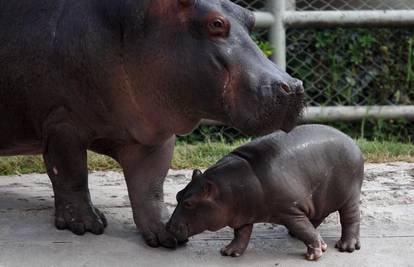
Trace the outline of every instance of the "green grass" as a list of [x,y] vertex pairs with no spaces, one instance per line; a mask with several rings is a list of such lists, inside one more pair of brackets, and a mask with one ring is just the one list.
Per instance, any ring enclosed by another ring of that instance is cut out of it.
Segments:
[[[240,140],[231,144],[220,142],[208,142],[193,144],[189,144],[182,142],[177,143],[171,168],[178,169],[207,168],[213,164],[222,157],[249,140]],[[401,143],[388,141],[368,141],[364,139],[356,140],[363,151],[366,162],[380,162],[401,161],[414,162],[414,144]],[[16,156],[12,157],[4,157],[0,158],[0,175],[10,175],[32,173],[44,173],[45,171],[41,157],[37,156]],[[107,157],[93,153],[89,153],[88,158],[88,163],[90,171],[102,171],[109,170],[120,171],[119,165],[113,160]]]
[[[175,151],[172,167],[175,169],[194,168],[205,168],[212,165],[219,159],[248,140],[243,140],[233,144],[228,144],[220,142],[208,142],[195,145],[190,145],[183,143],[177,145]],[[360,139],[356,141],[364,154],[365,161],[375,163],[383,162],[400,161],[414,162],[414,144],[402,143],[387,141],[368,141],[364,139]]]
[[240,140],[230,144],[222,142],[208,142],[193,144],[181,143],[177,143],[175,150],[174,157],[172,163],[172,168],[177,169],[205,168],[212,165],[221,158],[233,150],[237,147],[249,141],[247,140]]
[[401,161],[414,162],[414,143],[403,143],[387,141],[368,141],[364,139],[359,139],[357,141],[364,155],[366,162],[371,162],[375,163],[397,161]]

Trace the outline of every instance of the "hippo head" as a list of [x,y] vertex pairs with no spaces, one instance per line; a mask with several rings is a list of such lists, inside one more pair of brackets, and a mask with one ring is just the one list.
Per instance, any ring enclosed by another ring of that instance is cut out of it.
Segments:
[[[152,0],[140,2],[148,5],[144,8],[128,7],[130,20],[125,20],[123,31],[123,56],[127,66],[129,83],[139,90],[138,94],[145,94],[144,106],[154,102],[158,108],[150,107],[155,112],[164,112],[162,116],[154,116],[152,121],[158,121],[164,117],[173,128],[186,129],[182,124],[195,126],[201,119],[210,119],[219,121],[232,126],[248,134],[264,134],[278,129],[291,130],[302,110],[304,90],[301,81],[293,78],[269,60],[249,36],[255,23],[253,13],[227,0]],[[127,0],[126,3],[135,1]]]
[[182,191],[178,192],[177,197],[178,204],[167,225],[167,230],[176,236],[178,240],[182,242],[187,240],[187,238],[207,230],[212,231],[216,231],[228,225],[232,213],[229,207],[224,204],[225,200],[220,192],[219,188],[214,181],[208,179],[198,170],[194,170],[192,180]]

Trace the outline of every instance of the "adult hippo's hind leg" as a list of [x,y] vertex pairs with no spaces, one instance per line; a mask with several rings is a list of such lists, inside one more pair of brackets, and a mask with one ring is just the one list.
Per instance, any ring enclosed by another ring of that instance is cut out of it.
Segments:
[[88,187],[88,177],[86,148],[82,144],[81,139],[75,127],[68,123],[59,123],[48,127],[46,135],[47,137],[45,150],[43,155],[48,174],[52,182],[55,198],[55,224],[58,229],[68,229],[76,234],[81,235],[88,231],[97,234],[102,234],[107,223],[105,218],[101,212],[96,208],[92,204]]
[[162,246],[170,248],[175,248],[178,244],[176,238],[166,231],[164,223],[162,221],[162,212],[165,207],[163,201],[163,184],[170,165],[174,148],[175,137],[172,137],[163,144],[158,146],[146,147],[138,144],[125,146],[117,149],[116,157],[123,169],[128,189],[128,192],[133,212],[133,217],[138,229],[140,230],[144,239],[149,246],[154,247]]

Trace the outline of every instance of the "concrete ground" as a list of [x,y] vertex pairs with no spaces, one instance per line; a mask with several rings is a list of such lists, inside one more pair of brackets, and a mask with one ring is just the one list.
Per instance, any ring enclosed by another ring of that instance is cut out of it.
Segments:
[[[84,236],[76,236],[68,231],[57,231],[53,225],[53,192],[47,176],[37,174],[17,176],[0,177],[0,266],[234,266],[398,266],[414,266],[414,164],[402,163],[390,163],[386,164],[366,164],[366,178],[363,186],[361,238],[362,249],[351,254],[338,252],[333,246],[340,235],[340,228],[337,214],[331,215],[319,229],[329,247],[328,250],[318,262],[309,262],[304,259],[305,246],[299,241],[288,236],[284,227],[267,224],[256,224],[247,252],[240,258],[229,258],[220,256],[219,249],[230,241],[232,237],[231,229],[227,229],[214,233],[205,233],[192,238],[187,245],[176,250],[158,249],[149,248],[142,241],[134,226],[126,188],[122,175],[114,172],[99,172],[90,174],[90,185],[93,202],[107,215],[109,225],[104,234],[99,236],[88,234]],[[171,171],[165,183],[165,197],[167,203],[172,210],[175,203],[175,194],[188,183],[192,171]]]

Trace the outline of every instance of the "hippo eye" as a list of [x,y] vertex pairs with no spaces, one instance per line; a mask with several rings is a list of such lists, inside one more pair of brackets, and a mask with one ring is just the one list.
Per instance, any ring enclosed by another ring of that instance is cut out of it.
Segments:
[[217,19],[213,21],[213,27],[218,28],[222,28],[224,27],[224,23],[221,19]]
[[229,23],[223,18],[221,17],[217,17],[213,19],[208,23],[208,30],[210,34],[211,35],[219,37],[224,37],[228,36],[229,28]]
[[193,209],[195,205],[194,206],[194,202],[187,200],[183,202],[183,205],[185,209]]

